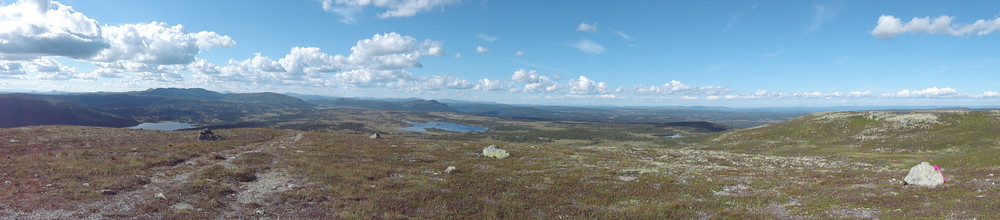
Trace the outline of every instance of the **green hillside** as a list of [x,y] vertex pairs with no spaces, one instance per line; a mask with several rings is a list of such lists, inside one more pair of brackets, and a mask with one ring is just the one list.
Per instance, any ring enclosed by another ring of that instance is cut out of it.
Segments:
[[901,113],[877,112],[828,112],[811,114],[780,123],[745,129],[723,134],[716,138],[703,142],[700,148],[750,153],[758,153],[778,155],[847,157],[854,160],[899,166],[906,166],[921,161],[930,161],[934,163],[960,166],[993,167],[999,165],[995,159],[1000,153],[1000,111],[924,111]]

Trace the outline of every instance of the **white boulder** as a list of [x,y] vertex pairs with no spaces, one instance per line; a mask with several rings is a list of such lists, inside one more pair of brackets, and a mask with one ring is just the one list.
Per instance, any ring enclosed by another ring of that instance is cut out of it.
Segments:
[[489,146],[484,148],[483,151],[483,155],[487,157],[493,157],[499,159],[503,159],[510,156],[510,153],[505,150],[499,148],[495,145],[491,145]]
[[931,165],[927,162],[923,162],[911,168],[907,176],[903,179],[904,183],[910,185],[910,184],[915,185],[928,187],[932,187],[940,185],[944,183],[945,179],[943,175],[939,169]]

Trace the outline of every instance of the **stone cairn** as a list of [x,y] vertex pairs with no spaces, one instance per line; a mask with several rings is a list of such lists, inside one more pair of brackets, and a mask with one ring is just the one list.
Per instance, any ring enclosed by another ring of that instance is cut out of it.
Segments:
[[223,136],[215,134],[209,129],[204,129],[199,132],[198,140],[223,140],[224,138]]

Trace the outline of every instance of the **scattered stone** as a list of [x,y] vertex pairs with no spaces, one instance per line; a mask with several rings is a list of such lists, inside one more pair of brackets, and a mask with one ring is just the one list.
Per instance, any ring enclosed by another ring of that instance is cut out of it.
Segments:
[[153,196],[156,198],[163,199],[167,199],[163,193],[161,192],[159,193],[157,193]]
[[295,150],[296,153],[303,153],[306,151],[299,150]]
[[491,145],[489,146],[484,148],[483,151],[483,155],[487,157],[491,157],[499,159],[503,159],[509,157],[510,153],[505,150],[499,148],[495,145]]
[[18,143],[19,141],[15,139],[10,139],[9,142],[12,143]]
[[266,213],[262,210],[258,209],[254,211],[255,214],[259,215],[263,215]]
[[204,129],[199,132],[198,140],[223,140],[224,138],[223,136],[215,134],[209,129]]
[[630,181],[638,179],[640,177],[634,176],[618,176],[618,179],[622,181]]
[[84,183],[81,185],[86,186],[90,186],[90,183]]
[[194,210],[195,207],[193,205],[186,203],[178,203],[176,204],[175,204],[170,207],[172,210],[185,211]]
[[447,167],[444,171],[444,173],[461,172],[459,171],[458,171],[456,167],[452,166]]
[[3,182],[5,183],[3,184],[12,184],[12,182],[8,180]]
[[944,183],[945,179],[943,175],[938,167],[932,166],[927,162],[923,162],[911,168],[907,176],[903,180],[904,184],[911,185],[909,184],[928,187],[934,187]]
[[371,135],[370,138],[371,139],[379,139],[382,137],[377,133],[375,133]]
[[114,195],[118,194],[118,192],[111,190],[104,189],[106,190],[101,190],[101,194],[104,195]]

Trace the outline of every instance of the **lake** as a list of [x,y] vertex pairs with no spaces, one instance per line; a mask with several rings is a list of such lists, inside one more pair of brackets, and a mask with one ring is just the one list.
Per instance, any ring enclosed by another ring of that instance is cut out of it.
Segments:
[[161,130],[166,130],[170,131],[175,130],[187,129],[196,128],[191,124],[187,123],[175,122],[160,122],[158,123],[142,123],[138,125],[126,128],[134,129],[138,129]]
[[434,128],[454,132],[468,132],[472,131],[479,132],[484,132],[489,129],[485,127],[472,126],[448,122],[416,122],[404,121],[412,126],[409,127],[400,128],[400,130],[416,132],[426,132],[426,129]]

